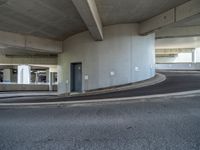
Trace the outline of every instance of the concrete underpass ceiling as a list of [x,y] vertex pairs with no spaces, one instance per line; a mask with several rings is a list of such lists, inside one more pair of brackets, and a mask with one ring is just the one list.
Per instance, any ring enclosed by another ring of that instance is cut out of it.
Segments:
[[[0,0],[0,30],[5,31],[32,35],[62,40],[74,34],[78,33],[82,31],[87,30],[87,28],[73,4],[71,0]],[[126,0],[96,0],[97,6],[103,25],[107,25],[123,23],[134,23],[143,21],[159,14],[177,6],[189,0]]]
[[189,0],[96,0],[97,6],[104,25],[118,24],[121,23],[132,23],[141,22],[153,17],[170,9],[175,7],[188,1]]
[[44,37],[56,39],[62,39],[69,36],[87,29],[76,9],[70,0],[13,0],[7,0],[4,4],[2,0],[0,2],[0,31],[4,31],[27,34]]
[[187,19],[174,24],[174,25],[171,26],[173,27],[188,27],[192,26],[190,27],[195,26],[200,26],[200,14],[196,15],[195,15],[191,17],[190,17]]

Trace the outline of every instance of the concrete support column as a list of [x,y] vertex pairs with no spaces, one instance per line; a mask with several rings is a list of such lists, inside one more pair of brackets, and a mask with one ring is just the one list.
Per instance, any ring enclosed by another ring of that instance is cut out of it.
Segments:
[[19,65],[18,68],[18,84],[30,84],[31,72],[31,67],[28,65]]
[[55,72],[52,72],[52,83],[55,83]]
[[38,76],[38,72],[36,72],[35,75],[35,83],[38,83],[39,79]]
[[49,91],[53,91],[53,72],[49,72]]
[[192,63],[196,63],[196,51],[195,48],[192,52]]
[[13,82],[11,81],[12,79],[12,69],[4,69],[3,72],[3,82]]
[[50,77],[50,72],[48,68],[46,71],[46,83],[49,83],[50,79],[49,81]]

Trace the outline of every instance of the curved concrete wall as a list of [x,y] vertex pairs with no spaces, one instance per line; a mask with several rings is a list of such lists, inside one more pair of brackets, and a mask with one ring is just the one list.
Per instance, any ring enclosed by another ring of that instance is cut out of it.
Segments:
[[[83,74],[82,81],[83,85],[82,86],[83,91],[88,90],[106,87],[124,84],[135,82],[147,79],[153,77],[155,74],[155,35],[151,34],[146,36],[138,36],[138,24],[122,24],[118,25],[109,26],[104,28],[104,41],[99,42],[93,40],[88,32],[84,32],[71,37],[64,41],[64,52],[58,56],[58,89],[59,93],[70,92],[70,63],[78,62],[82,62],[82,70]],[[83,79],[85,75],[88,75],[88,80]],[[112,77],[111,72],[115,72]]]

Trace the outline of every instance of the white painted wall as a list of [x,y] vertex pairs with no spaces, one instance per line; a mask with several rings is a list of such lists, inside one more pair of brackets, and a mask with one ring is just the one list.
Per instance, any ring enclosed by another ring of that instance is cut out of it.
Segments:
[[177,58],[176,56],[175,62],[192,62],[192,53],[179,53]]
[[[64,52],[58,55],[58,89],[59,93],[63,93],[70,92],[70,63],[77,62],[82,62],[83,79],[83,90],[100,88],[117,85],[144,80],[153,77],[155,74],[155,35],[151,34],[146,36],[138,36],[138,24],[122,24],[120,25],[109,26],[104,28],[104,41],[99,42],[93,40],[88,32],[84,32],[71,37],[64,41]],[[88,81],[84,80],[84,75],[88,75]],[[115,72],[113,76],[111,76],[111,72]]]

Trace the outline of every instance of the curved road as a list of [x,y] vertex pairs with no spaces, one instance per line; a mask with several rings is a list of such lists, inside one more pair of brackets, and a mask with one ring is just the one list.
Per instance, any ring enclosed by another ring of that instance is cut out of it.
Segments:
[[8,108],[0,108],[0,150],[200,150],[200,95],[192,96],[191,95],[187,97],[174,97],[158,99],[153,99],[139,102],[129,101],[106,103],[73,105],[69,105],[50,107]]
[[126,90],[101,94],[97,94],[88,96],[75,96],[71,97],[53,98],[14,98],[10,100],[2,100],[0,101],[6,103],[25,102],[29,103],[40,102],[47,102],[66,101],[86,100],[113,98],[128,97],[137,96],[141,96],[159,94],[171,93],[178,92],[194,90],[199,90],[200,88],[200,72],[195,71],[197,72],[162,72],[162,74],[165,74],[167,78],[164,82],[154,85],[146,87],[136,89],[132,90]]
[[[161,98],[154,98],[142,101],[133,101],[133,100],[117,102],[77,104],[71,104],[56,106],[31,107],[3,108],[0,107],[0,150],[200,150],[200,92],[199,94],[182,96],[173,96]],[[164,85],[163,88],[168,92],[172,90],[172,88],[177,91],[189,89],[183,86],[188,86],[192,89],[198,89],[197,83],[199,83],[199,74],[185,74],[183,75],[171,73],[167,73],[168,78],[166,82],[151,87],[142,88],[143,94],[148,94],[148,92],[144,93],[144,89],[149,89],[153,93],[163,92],[163,90],[158,88]],[[140,94],[140,90],[134,91],[134,94]],[[171,86],[167,88],[166,83]],[[191,80],[191,83],[185,83]]]
[[165,81],[158,84],[146,87],[136,89],[132,90],[128,90],[122,91],[112,92],[104,94],[98,94],[91,96],[76,97],[68,98],[63,98],[60,100],[84,100],[93,99],[112,98],[126,97],[139,96],[152,95],[157,94],[161,94],[178,92],[196,90],[200,90],[200,72],[162,72],[162,74],[165,74],[167,79]]

